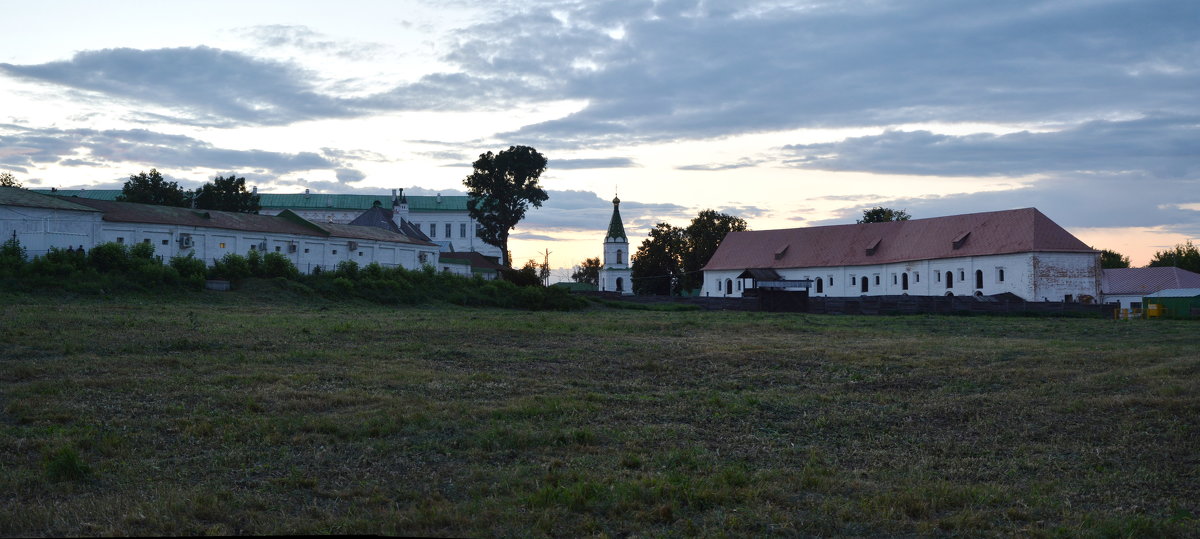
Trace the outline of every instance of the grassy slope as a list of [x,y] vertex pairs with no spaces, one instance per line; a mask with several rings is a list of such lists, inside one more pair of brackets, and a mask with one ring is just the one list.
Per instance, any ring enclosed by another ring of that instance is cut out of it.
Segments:
[[1120,535],[1199,535],[1200,360],[1194,323],[963,317],[839,317],[745,313],[590,311],[567,313],[266,302],[249,293],[187,297],[170,304],[140,299],[59,301],[23,296],[3,298],[0,356],[0,534],[398,533],[447,535],[624,533],[857,534],[918,533]]

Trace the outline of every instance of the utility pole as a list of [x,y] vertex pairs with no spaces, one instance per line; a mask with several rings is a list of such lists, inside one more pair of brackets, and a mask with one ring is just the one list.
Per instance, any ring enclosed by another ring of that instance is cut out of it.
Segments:
[[543,286],[549,286],[550,273],[549,260],[549,255],[552,253],[546,249],[544,251],[544,259],[540,269],[539,276],[543,282]]

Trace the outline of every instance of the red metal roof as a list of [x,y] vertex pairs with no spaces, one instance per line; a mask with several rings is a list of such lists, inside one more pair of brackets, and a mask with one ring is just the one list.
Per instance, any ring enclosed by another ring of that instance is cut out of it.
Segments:
[[1174,267],[1148,267],[1138,268],[1104,269],[1101,289],[1104,294],[1113,295],[1144,295],[1158,292],[1163,290],[1185,288],[1200,288],[1200,274]]
[[853,266],[970,256],[980,256],[1038,251],[1097,253],[1033,207],[1021,209],[889,222],[758,231],[731,232],[725,238],[703,270],[740,270],[748,268],[780,268]]

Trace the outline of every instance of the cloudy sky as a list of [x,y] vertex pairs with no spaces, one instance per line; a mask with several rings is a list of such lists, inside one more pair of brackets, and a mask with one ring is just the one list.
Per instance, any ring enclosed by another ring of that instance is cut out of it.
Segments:
[[381,193],[400,186],[417,193],[455,193],[477,154],[518,144],[535,146],[551,160],[542,182],[552,198],[516,229],[512,248],[517,262],[549,248],[553,266],[566,267],[598,254],[615,192],[634,246],[657,221],[683,225],[701,209],[712,208],[742,216],[756,229],[850,223],[871,205],[904,208],[916,218],[1034,206],[1097,248],[1117,249],[1144,265],[1155,250],[1200,237],[1200,3],[1194,0],[912,1],[613,2],[462,1],[429,3],[392,1],[289,2],[4,1],[5,32],[0,33],[0,166],[33,187],[118,187],[129,175],[154,167],[188,188],[233,171],[266,192]]

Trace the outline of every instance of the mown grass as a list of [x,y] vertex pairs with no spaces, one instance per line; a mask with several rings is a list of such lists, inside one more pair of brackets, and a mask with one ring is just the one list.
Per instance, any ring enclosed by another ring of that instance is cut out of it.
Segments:
[[371,533],[456,536],[515,535],[863,535],[934,534],[1125,537],[1200,535],[1200,358],[1196,323],[969,317],[844,317],[754,313],[629,311],[598,308],[566,314],[443,307],[394,308],[245,293],[185,296],[166,303],[152,297],[76,298],[12,295],[0,298],[0,535]]

